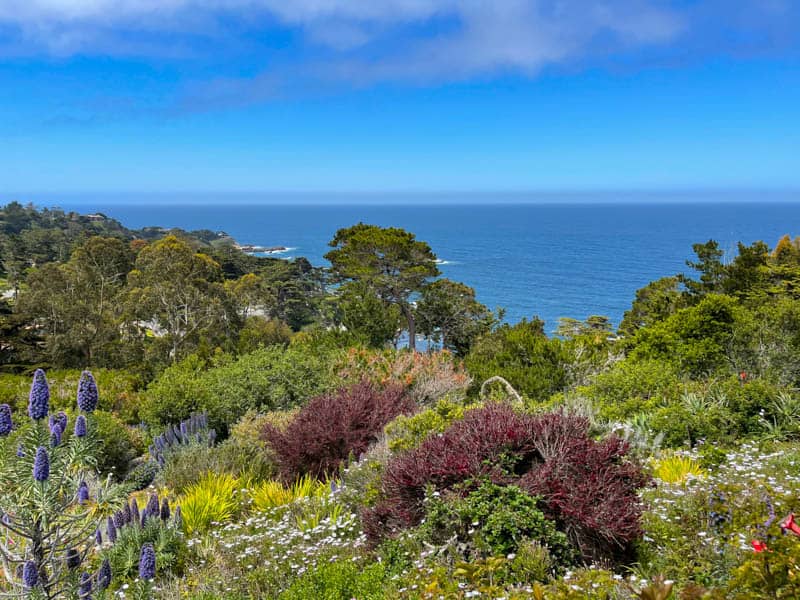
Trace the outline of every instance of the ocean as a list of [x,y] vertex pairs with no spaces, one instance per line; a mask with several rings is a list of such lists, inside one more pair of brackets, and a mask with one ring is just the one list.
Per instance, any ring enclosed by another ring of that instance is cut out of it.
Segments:
[[737,243],[762,240],[773,246],[783,234],[800,235],[800,203],[777,202],[633,203],[490,204],[328,205],[184,204],[178,205],[75,203],[60,202],[61,207],[87,212],[100,211],[135,229],[149,225],[226,231],[241,243],[291,248],[283,257],[306,256],[315,265],[326,265],[323,257],[336,230],[359,222],[404,228],[429,243],[441,262],[442,275],[475,287],[478,299],[491,308],[504,307],[509,323],[536,316],[545,320],[548,331],[554,331],[560,316],[584,319],[591,315],[606,315],[617,325],[633,300],[635,291],[651,280],[689,270],[684,261],[693,257],[691,244],[716,239],[729,257],[735,256]]

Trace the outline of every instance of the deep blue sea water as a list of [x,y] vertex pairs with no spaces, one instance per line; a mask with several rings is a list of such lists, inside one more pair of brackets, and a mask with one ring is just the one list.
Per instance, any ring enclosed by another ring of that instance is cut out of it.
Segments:
[[716,238],[729,257],[735,255],[736,243],[764,240],[772,247],[785,232],[800,236],[800,203],[714,203],[600,204],[396,205],[202,205],[123,205],[103,204],[60,205],[83,211],[101,211],[133,228],[151,225],[225,231],[242,243],[293,248],[286,256],[306,256],[316,265],[326,264],[322,257],[336,229],[360,222],[405,228],[429,243],[442,261],[443,275],[475,287],[479,300],[491,307],[505,307],[509,322],[536,315],[544,319],[550,332],[562,315],[582,319],[593,314],[608,315],[616,325],[633,299],[635,291],[653,279],[688,270],[684,262],[692,256],[691,244]]

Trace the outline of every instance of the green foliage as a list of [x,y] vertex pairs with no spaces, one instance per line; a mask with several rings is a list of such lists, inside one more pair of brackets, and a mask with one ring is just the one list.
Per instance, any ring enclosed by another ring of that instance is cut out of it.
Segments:
[[685,307],[687,303],[680,289],[680,279],[675,276],[665,277],[649,283],[637,291],[631,307],[624,315],[619,327],[620,334],[629,337],[635,334],[637,330],[651,326],[669,317],[679,309]]
[[113,588],[118,588],[126,582],[131,583],[138,575],[138,566],[141,548],[144,543],[152,543],[156,553],[157,574],[160,578],[179,577],[183,574],[188,554],[186,541],[182,532],[170,523],[166,523],[158,518],[149,518],[143,528],[132,523],[119,529],[116,542],[105,551],[104,556],[108,558],[112,569],[113,576],[112,580]]
[[330,484],[326,482],[321,482],[308,475],[299,478],[288,486],[277,480],[268,480],[262,482],[250,490],[251,505],[255,510],[263,511],[287,505],[298,500],[311,497],[316,498],[321,498],[330,494]]
[[160,471],[158,464],[154,461],[150,460],[142,460],[141,462],[129,470],[123,482],[127,488],[134,492],[142,490],[151,485]]
[[682,483],[689,477],[698,477],[703,476],[704,472],[699,463],[690,457],[678,454],[668,454],[655,461],[653,467],[653,476],[660,480],[670,484]]
[[347,560],[340,560],[335,562],[320,565],[297,579],[282,593],[278,596],[279,600],[307,600],[311,598],[323,600],[350,600],[354,598],[361,600],[381,600],[394,597],[386,575],[385,567],[379,562],[366,565]]
[[329,245],[333,248],[324,257],[331,262],[331,270],[338,282],[355,282],[363,286],[364,290],[384,303],[396,306],[405,318],[409,335],[409,347],[415,349],[416,321],[411,302],[412,294],[422,291],[429,279],[440,274],[436,264],[436,257],[426,242],[416,240],[414,235],[399,228],[386,228],[360,223],[351,227],[338,230]]
[[461,401],[455,399],[443,398],[430,408],[412,415],[400,415],[388,424],[385,429],[389,449],[393,452],[397,452],[410,449],[415,447],[430,434],[443,432],[456,420],[460,419],[467,410],[475,405],[466,405]]
[[213,523],[223,523],[234,517],[240,507],[236,496],[239,484],[238,480],[228,474],[218,474],[209,472],[195,484],[189,487],[179,499],[177,503],[181,506],[184,530],[188,535],[205,533]]
[[236,358],[225,356],[219,358],[209,367],[197,357],[192,356],[169,368],[148,387],[142,413],[147,422],[156,427],[186,419],[193,412],[208,412],[210,426],[225,434],[229,425],[235,422],[249,410],[270,410],[291,408],[299,405],[309,398],[333,388],[332,362],[326,354],[317,355],[306,353],[301,345],[284,348],[276,346],[264,348]]
[[505,324],[477,341],[465,360],[466,367],[475,382],[474,389],[479,389],[481,383],[493,376],[500,376],[507,380],[518,392],[536,401],[545,401],[554,393],[563,389],[567,380],[566,364],[570,359],[562,341],[558,339],[548,339],[543,330],[543,321],[536,319],[532,321],[524,320],[513,326]]
[[632,349],[629,357],[634,360],[647,359],[656,360],[671,365],[680,372],[696,378],[712,373],[729,371],[735,367],[731,360],[736,340],[736,330],[744,318],[744,311],[732,297],[719,295],[707,295],[695,306],[680,310],[667,319],[648,328],[639,330],[631,341]]
[[642,411],[651,411],[656,408],[676,402],[680,399],[681,381],[675,370],[668,365],[656,360],[642,360],[638,361],[627,360],[616,363],[609,371],[598,375],[590,385],[578,388],[577,393],[591,399],[597,407],[600,417],[612,421],[623,421]]
[[[456,551],[465,558],[484,557],[515,553],[520,545],[527,540],[534,540],[546,547],[559,568],[572,564],[575,559],[575,554],[565,534],[558,531],[555,523],[547,519],[538,507],[536,498],[530,496],[515,486],[500,486],[485,482],[462,497],[459,492],[449,493],[444,496],[429,496],[426,502],[425,520],[418,530],[422,539],[437,545],[452,545],[453,538],[457,539]],[[468,482],[465,491],[474,483]]]
[[118,481],[125,477],[131,466],[131,462],[145,451],[145,445],[142,432],[126,425],[112,413],[101,411],[95,411],[94,416],[96,431],[100,441],[97,458],[97,467],[102,475],[112,474]]
[[440,343],[445,348],[460,356],[467,354],[477,338],[491,330],[502,317],[502,310],[497,315],[475,299],[475,290],[464,284],[445,279],[439,279],[424,287],[416,311],[420,332]]
[[397,305],[388,303],[377,297],[365,282],[353,281],[343,284],[338,290],[338,297],[336,303],[337,315],[338,319],[347,331],[352,333],[368,347],[381,348],[396,339],[402,328],[402,313]]
[[273,319],[266,319],[256,316],[251,316],[245,322],[239,333],[239,339],[237,347],[238,353],[242,354],[246,354],[254,351],[261,347],[276,346],[286,346],[290,343],[292,335],[292,331],[287,324],[281,321]]

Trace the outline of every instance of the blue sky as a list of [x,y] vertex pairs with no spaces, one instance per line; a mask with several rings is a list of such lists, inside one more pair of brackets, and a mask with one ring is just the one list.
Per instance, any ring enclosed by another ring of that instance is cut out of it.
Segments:
[[0,196],[25,193],[332,190],[337,191],[482,191],[725,188],[800,188],[800,2],[789,0],[0,0]]

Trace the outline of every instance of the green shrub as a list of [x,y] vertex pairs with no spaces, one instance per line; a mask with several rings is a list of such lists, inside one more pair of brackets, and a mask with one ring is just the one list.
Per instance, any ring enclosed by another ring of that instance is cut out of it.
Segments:
[[95,424],[100,441],[100,445],[97,457],[99,471],[103,474],[113,474],[117,480],[122,480],[127,474],[131,466],[132,461],[145,451],[144,437],[141,431],[133,429],[125,424],[113,414],[102,411],[95,411]]
[[268,319],[258,316],[253,316],[248,318],[240,331],[237,350],[241,354],[246,354],[255,351],[261,347],[278,346],[288,346],[292,337],[292,330],[285,322],[275,319]]
[[116,542],[108,548],[105,554],[111,564],[113,576],[112,581],[116,589],[126,581],[131,581],[138,576],[138,566],[141,548],[144,543],[152,543],[155,550],[158,577],[179,576],[183,574],[187,558],[187,547],[185,538],[180,530],[158,518],[152,518],[147,520],[144,528],[131,524],[119,529]]
[[[460,553],[466,558],[487,557],[515,553],[521,544],[527,541],[537,541],[549,550],[557,567],[564,567],[573,563],[576,557],[566,535],[556,529],[556,524],[548,519],[538,507],[536,498],[530,496],[516,486],[500,486],[486,482],[462,497],[459,490],[443,495],[429,496],[426,503],[425,519],[418,531],[422,539],[436,545],[447,544],[455,537],[461,545]],[[467,482],[465,487],[475,486],[473,482]]]
[[360,600],[381,600],[396,597],[387,580],[385,567],[380,563],[365,565],[349,560],[341,559],[335,562],[323,563],[294,581],[290,587],[277,597],[281,600],[308,600],[312,598],[322,600],[350,600],[356,598]]
[[415,447],[431,433],[440,433],[444,431],[456,420],[460,419],[466,410],[475,405],[466,405],[461,400],[445,398],[438,401],[435,405],[428,409],[412,415],[400,415],[388,424],[385,429],[389,448],[392,452],[397,452]]
[[210,368],[194,355],[167,369],[148,387],[142,412],[147,422],[156,427],[183,420],[193,412],[208,412],[209,426],[217,429],[223,438],[227,436],[228,428],[249,410],[265,411],[291,408],[332,388],[335,382],[332,372],[332,364],[325,355],[311,355],[294,346],[287,348],[272,346],[235,358],[226,355],[218,358]]
[[223,523],[234,517],[240,507],[236,496],[238,491],[239,481],[227,474],[217,474],[209,472],[195,484],[189,487],[177,502],[181,507],[185,532],[190,535],[194,533],[205,533],[213,523]]
[[145,459],[129,471],[124,480],[125,483],[131,491],[139,491],[144,489],[152,484],[159,472],[159,466],[153,460]]
[[545,401],[554,393],[563,389],[567,381],[567,363],[571,360],[571,356],[561,339],[547,337],[544,332],[544,323],[537,318],[532,321],[523,321],[515,325],[503,325],[493,332],[482,337],[476,342],[465,359],[465,364],[469,373],[473,379],[473,394],[478,392],[482,383],[493,376],[500,376],[507,380],[518,392],[536,401]]

